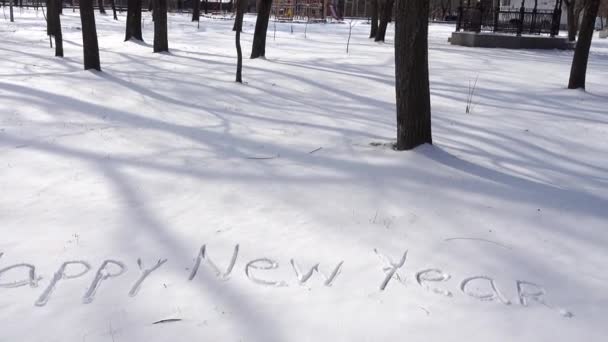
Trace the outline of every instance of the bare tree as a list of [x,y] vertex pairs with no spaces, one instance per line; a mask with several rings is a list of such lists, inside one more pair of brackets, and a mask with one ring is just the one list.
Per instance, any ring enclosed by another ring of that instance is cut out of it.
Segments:
[[101,72],[99,53],[98,43],[93,4],[93,0],[80,0],[79,2],[83,40],[84,62],[84,70],[95,69]]
[[584,2],[587,0],[564,0],[566,5],[567,15],[567,19],[568,37],[569,41],[575,41],[577,36],[579,23],[581,12],[583,8]]
[[154,0],[154,8],[153,12],[154,24],[154,39],[153,50],[155,53],[160,52],[169,52],[168,42],[167,21],[167,0]]
[[142,4],[142,0],[128,0],[127,7],[126,31],[125,36],[125,42],[133,38],[138,40],[143,41],[141,22]]
[[64,56],[63,52],[62,35],[60,17],[60,12],[59,7],[62,0],[48,0],[47,5],[47,34],[54,37],[55,41],[55,56],[60,57]]
[[378,30],[378,17],[379,3],[378,5],[379,0],[371,0],[371,25],[370,34],[369,38],[375,38],[376,35]]
[[394,149],[401,150],[409,150],[426,143],[432,144],[431,125],[431,114],[429,80],[428,63],[428,28],[429,2],[417,0],[397,0],[395,36],[395,62],[396,84],[397,122],[397,142]]
[[571,89],[576,89],[580,88],[585,89],[586,76],[589,54],[597,16],[599,8],[600,0],[585,0],[584,13],[580,29],[578,42],[577,42],[573,59],[568,88]]
[[200,0],[194,0],[193,5],[192,19],[193,23],[195,21],[199,22],[200,20]]
[[379,0],[379,16],[380,20],[377,33],[376,32],[375,41],[380,41],[385,42],[385,36],[388,24],[391,21],[393,12],[394,0]]
[[10,22],[14,22],[13,6],[13,2],[16,0],[9,0],[9,10]]
[[118,20],[116,8],[115,4],[115,0],[110,0],[111,6],[113,13],[113,18],[114,20]]
[[240,35],[242,30],[244,13],[246,6],[247,0],[236,0],[236,5],[235,28],[236,33],[235,36],[235,40],[237,55],[237,63],[236,78],[236,82],[242,83],[242,53],[240,41]]
[[100,14],[106,14],[106,12],[103,4],[103,0],[98,0],[98,6]]
[[272,0],[259,0],[258,5],[258,12],[254,34],[252,46],[251,59],[265,56],[266,34],[270,17],[270,14],[272,6]]

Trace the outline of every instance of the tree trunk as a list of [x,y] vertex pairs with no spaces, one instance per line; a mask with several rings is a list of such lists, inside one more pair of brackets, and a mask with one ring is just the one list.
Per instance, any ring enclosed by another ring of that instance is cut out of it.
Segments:
[[106,12],[103,4],[103,0],[98,0],[98,5],[100,14],[106,14]]
[[380,21],[377,33],[375,37],[375,41],[379,41],[384,42],[385,40],[385,36],[388,24],[392,18],[392,14],[393,10],[394,0],[379,0],[380,5],[379,10]]
[[192,19],[193,23],[195,20],[196,22],[200,21],[200,0],[194,0],[193,5]]
[[243,20],[244,12],[247,0],[236,0],[236,11],[235,26],[236,32],[235,39],[237,55],[237,63],[236,78],[236,82],[242,83],[242,53],[240,41],[240,36],[242,29]]
[[62,37],[62,33],[60,17],[60,9],[62,5],[62,4],[61,0],[49,0],[51,1],[55,1],[58,3],[57,14],[56,21],[57,19],[56,27],[55,36],[55,49],[56,47],[55,56],[58,57],[64,57],[63,46]]
[[46,27],[47,35],[49,36],[53,36],[54,34],[56,25],[55,24],[55,16],[53,15],[55,6],[55,3],[51,0],[46,0],[46,8],[47,6],[46,13],[47,11],[46,20]]
[[59,11],[59,5],[61,0],[47,0],[47,34],[54,37],[55,41],[55,56],[59,57],[63,57],[63,51],[62,36],[60,18]]
[[93,4],[93,0],[80,0],[79,2],[81,21],[83,40],[84,62],[84,70],[94,69],[101,71],[97,36]]
[[378,30],[378,1],[380,0],[371,0],[371,25],[370,34],[369,38],[375,38],[376,35]]
[[154,0],[154,10],[153,14],[154,20],[154,52],[169,52],[168,44],[167,21],[167,0]]
[[583,18],[580,29],[578,43],[577,41],[574,56],[572,64],[568,88],[571,89],[576,89],[580,88],[585,89],[586,74],[589,54],[597,15],[599,10],[600,0],[586,0]]
[[14,22],[13,6],[13,2],[16,0],[9,0],[9,6],[10,18],[10,22]]
[[395,146],[396,150],[409,150],[426,143],[432,144],[431,127],[431,113],[428,66],[428,26],[429,2],[417,0],[397,0],[395,36],[395,62],[396,84],[397,124],[397,142]]
[[142,0],[128,0],[127,7],[128,5],[127,12],[126,27],[125,42],[133,38],[138,40],[143,41],[141,24]]
[[118,20],[116,8],[115,4],[115,0],[110,0],[111,6],[113,13],[113,18],[114,20]]
[[567,14],[568,41],[575,41],[578,29],[578,18],[576,8],[576,0],[571,0],[567,1],[566,0]]
[[272,4],[272,0],[260,0],[258,4],[258,16],[257,16],[255,29],[252,47],[251,60],[259,57],[264,57],[265,55],[266,36],[270,15]]

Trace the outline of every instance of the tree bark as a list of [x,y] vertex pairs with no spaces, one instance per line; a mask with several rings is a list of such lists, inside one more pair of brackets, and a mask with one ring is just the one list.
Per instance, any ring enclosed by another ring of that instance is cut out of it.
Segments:
[[395,62],[396,84],[397,124],[397,142],[395,146],[395,150],[409,150],[426,143],[432,144],[431,125],[431,114],[429,80],[428,63],[428,26],[429,2],[417,0],[397,0],[395,36]]
[[371,0],[371,25],[370,34],[369,38],[375,38],[376,35],[378,30],[378,1],[380,0]]
[[9,6],[10,18],[10,22],[14,22],[13,6],[13,2],[16,0],[9,0]]
[[392,14],[393,10],[394,0],[379,0],[380,5],[379,8],[379,13],[380,21],[377,33],[375,37],[375,41],[379,41],[384,42],[385,40],[385,36],[388,24],[392,18]]
[[79,2],[81,21],[83,40],[84,62],[84,70],[94,69],[101,71],[97,36],[93,4],[93,0],[80,0]]
[[106,14],[106,12],[103,4],[103,0],[98,0],[98,5],[100,14]]
[[167,20],[167,0],[154,0],[154,10],[153,14],[154,20],[154,52],[169,52],[168,43]]
[[567,9],[567,17],[568,39],[570,41],[575,41],[576,39],[578,28],[578,14],[576,10],[576,0],[567,0],[565,2]]
[[192,21],[200,21],[200,0],[194,0],[193,4]]
[[586,0],[584,13],[580,29],[578,41],[576,45],[570,76],[568,88],[571,89],[576,89],[580,88],[585,89],[586,75],[589,53],[593,36],[596,18],[599,10],[600,0]]
[[128,0],[127,7],[128,5],[127,12],[125,40],[126,42],[132,38],[143,41],[141,24],[142,0]]
[[54,37],[55,41],[55,56],[59,57],[63,57],[63,52],[62,35],[59,11],[59,5],[61,0],[48,0],[47,5],[47,34]]
[[61,0],[50,0],[52,1],[56,1],[59,8],[56,9],[57,13],[57,18],[56,16],[57,24],[56,22],[55,40],[55,56],[58,57],[64,57],[63,47],[62,34],[60,15],[60,8],[62,7],[62,3]]
[[252,47],[251,59],[265,56],[266,37],[272,4],[272,0],[259,0],[258,13],[256,23]]
[[236,82],[242,83],[242,53],[240,41],[240,36],[242,29],[243,20],[244,12],[247,0],[236,0],[236,7],[235,30],[236,28],[235,42],[237,54],[237,63],[236,78]]
[[113,18],[114,20],[118,20],[116,8],[115,4],[115,0],[110,0],[111,6],[113,13]]

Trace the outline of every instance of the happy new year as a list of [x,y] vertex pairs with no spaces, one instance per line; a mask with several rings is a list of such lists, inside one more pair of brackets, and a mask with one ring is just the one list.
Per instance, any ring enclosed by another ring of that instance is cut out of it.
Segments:
[[[477,275],[462,279],[459,284],[459,290],[464,295],[482,301],[494,301],[508,306],[515,302],[527,307],[530,302],[537,302],[565,317],[573,317],[572,313],[567,310],[550,305],[545,298],[546,292],[544,288],[534,283],[518,279],[514,283],[517,297],[512,301],[503,294],[493,278],[483,275]],[[62,282],[83,277],[93,269],[86,260],[64,261],[52,276],[34,303],[37,306],[46,306],[57,286]],[[17,263],[0,269],[0,288],[14,288],[26,286],[36,289],[45,277],[39,276],[34,265],[27,263]],[[103,261],[97,269],[87,289],[82,298],[82,302],[86,304],[92,303],[98,290],[102,288],[102,284],[127,272],[127,267],[122,261],[109,259]],[[225,268],[221,268],[210,256],[205,245],[200,248],[188,277],[188,281],[194,281],[203,263],[221,280],[227,281],[234,270],[239,253],[239,244],[233,248],[231,257]],[[378,275],[378,291],[385,291],[391,282],[403,282],[405,277],[401,275],[408,256],[407,250],[395,260],[374,248],[375,255],[379,256],[382,273]],[[279,287],[288,286],[288,282],[284,280],[275,280],[264,276],[264,271],[280,268],[278,262],[269,258],[257,258],[246,262],[244,269],[245,276],[256,285]],[[454,293],[441,286],[452,277],[439,268],[430,268],[414,272],[414,280],[420,287],[442,296],[452,297]],[[289,259],[296,283],[303,285],[316,273],[323,278],[323,286],[331,287],[341,273],[344,261],[339,262],[327,274],[321,271],[319,262],[303,272],[296,260]],[[146,268],[141,259],[138,259],[139,276],[128,291],[128,296],[135,297],[151,274],[160,269],[168,259],[160,259],[153,266]],[[0,259],[4,255],[0,251]],[[478,290],[483,287],[487,290]]]

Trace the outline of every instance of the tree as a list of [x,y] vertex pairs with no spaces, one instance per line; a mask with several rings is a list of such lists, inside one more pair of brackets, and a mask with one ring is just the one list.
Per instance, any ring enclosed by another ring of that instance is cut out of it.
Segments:
[[568,37],[569,41],[575,41],[578,32],[578,28],[580,16],[580,14],[583,8],[583,4],[586,0],[564,0],[567,8],[567,19]]
[[167,21],[167,0],[154,0],[154,9],[153,13],[154,21],[154,46],[153,48],[155,53],[160,52],[169,52],[168,44]]
[[133,38],[138,40],[143,41],[141,23],[142,0],[128,0],[127,7],[126,31],[125,36],[125,42]]
[[236,0],[235,32],[236,30],[235,39],[237,55],[237,61],[236,82],[242,83],[242,53],[240,41],[240,35],[242,30],[243,18],[247,0]]
[[371,0],[371,25],[370,34],[369,38],[375,38],[376,35],[378,30],[378,1],[380,0]]
[[61,32],[60,12],[59,7],[62,0],[48,0],[47,5],[47,34],[54,37],[55,41],[55,56],[59,57],[63,57],[62,30]]
[[395,146],[395,150],[409,150],[425,143],[432,144],[431,125],[431,114],[429,80],[428,63],[428,26],[429,2],[417,0],[397,0],[395,35],[395,62],[396,84],[397,124],[397,142]]
[[115,4],[115,0],[110,0],[111,6],[113,13],[113,18],[114,20],[118,20],[116,8]]
[[104,14],[105,16],[106,12],[103,4],[103,0],[98,0],[98,6],[100,14]]
[[375,37],[375,41],[380,41],[385,42],[385,36],[388,24],[391,20],[393,12],[394,0],[379,0],[379,13],[380,21],[377,33]]
[[264,57],[265,55],[266,36],[270,15],[272,4],[272,0],[259,0],[258,5],[258,12],[254,34],[251,56],[250,58],[253,59],[260,57]]
[[597,16],[599,8],[600,0],[585,0],[584,13],[580,29],[578,42],[577,42],[573,59],[568,88],[571,89],[576,89],[580,88],[585,89],[586,74],[589,54]]
[[79,2],[81,21],[83,41],[84,61],[84,70],[94,69],[101,71],[97,36],[93,4],[93,0],[80,0]]
[[10,22],[14,22],[13,6],[13,2],[16,0],[9,0],[9,2]]
[[193,23],[194,21],[199,22],[200,20],[200,0],[194,0],[193,5],[192,19]]

